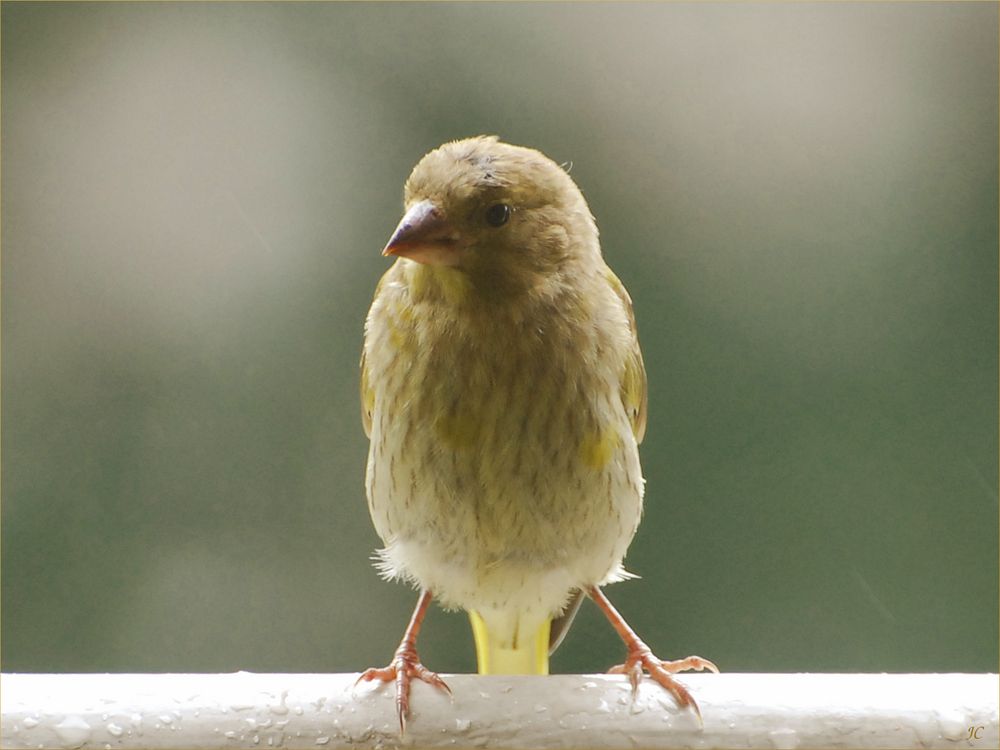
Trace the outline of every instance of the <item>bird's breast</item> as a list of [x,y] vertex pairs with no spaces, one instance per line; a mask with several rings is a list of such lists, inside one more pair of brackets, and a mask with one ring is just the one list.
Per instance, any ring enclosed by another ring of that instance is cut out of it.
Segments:
[[430,321],[413,310],[406,311],[386,309],[381,323],[370,320],[366,359],[375,399],[367,491],[376,528],[388,545],[408,545],[438,559],[434,564],[413,560],[409,570],[424,584],[431,583],[412,568],[452,564],[481,576],[506,575],[513,570],[577,570],[585,557],[593,569],[576,577],[597,580],[618,564],[637,525],[643,490],[637,448],[620,400],[619,369],[599,330],[555,318],[472,321],[441,315]]

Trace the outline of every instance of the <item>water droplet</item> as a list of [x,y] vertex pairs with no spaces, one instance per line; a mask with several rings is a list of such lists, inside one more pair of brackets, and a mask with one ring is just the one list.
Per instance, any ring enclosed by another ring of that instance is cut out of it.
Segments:
[[112,723],[107,724],[106,728],[109,734],[110,734],[114,737],[119,737],[123,735],[124,731],[123,727],[117,724],[112,722]]
[[38,725],[39,721],[32,717],[26,717],[23,721],[23,727],[26,729],[32,729]]
[[960,711],[956,710],[947,710],[941,712],[939,716],[939,728],[943,736],[948,739],[953,741],[961,738],[967,733],[966,728],[969,723],[966,716]]
[[467,732],[471,727],[471,720],[467,719],[455,719],[456,730],[460,732]]
[[91,733],[91,727],[82,717],[76,716],[68,716],[53,728],[62,741],[64,748],[75,748],[80,747],[89,740]]
[[288,706],[286,705],[286,701],[289,690],[282,690],[280,697],[280,703],[276,706],[268,706],[270,712],[279,715],[284,715],[288,713]]
[[316,745],[327,745],[330,741],[330,736],[321,736],[316,739],[315,742]]

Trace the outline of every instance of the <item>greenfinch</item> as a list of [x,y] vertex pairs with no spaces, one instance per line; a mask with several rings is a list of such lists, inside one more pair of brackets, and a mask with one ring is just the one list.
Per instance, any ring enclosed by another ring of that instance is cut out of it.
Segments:
[[699,656],[666,663],[656,658],[607,600],[599,587],[629,577],[622,560],[640,522],[644,486],[638,449],[647,421],[647,385],[630,296],[602,258],[596,223],[581,192],[565,170],[538,151],[483,136],[443,144],[420,159],[404,186],[405,213],[382,252],[397,259],[379,282],[366,321],[361,367],[362,421],[370,442],[366,474],[367,501],[374,526],[384,545],[376,562],[383,576],[412,582],[422,593],[400,646],[388,667],[366,670],[358,681],[395,681],[399,729],[405,729],[411,679],[419,679],[447,691],[444,681],[421,664],[414,644],[432,596],[447,608],[464,608],[471,617],[480,674],[547,674],[549,652],[557,645],[585,593],[599,605],[627,645],[626,662],[610,671],[628,673],[634,692],[644,671],[670,692],[681,706],[698,707],[686,689],[670,675],[680,670],[717,668]]

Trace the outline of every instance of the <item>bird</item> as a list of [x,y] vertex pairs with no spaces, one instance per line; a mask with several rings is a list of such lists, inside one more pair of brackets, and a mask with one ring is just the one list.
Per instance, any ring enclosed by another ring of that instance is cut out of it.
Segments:
[[470,614],[479,674],[547,674],[549,654],[559,643],[585,595],[597,603],[627,647],[626,661],[608,671],[627,674],[634,696],[645,673],[700,718],[699,706],[673,673],[718,668],[698,655],[667,662],[656,657],[604,595],[602,586],[631,577],[622,562],[641,519],[644,489],[639,453],[647,422],[647,382],[631,297],[602,257],[597,225],[583,194],[566,169],[537,150],[501,142],[497,136],[478,136],[444,143],[421,158],[404,184],[404,214],[381,252],[395,260],[378,283],[365,323],[360,379],[362,422],[370,442],[364,482],[372,523],[384,545],[374,558],[382,576],[410,583],[421,592],[413,615],[389,666],[364,670],[357,682],[395,682],[399,732],[405,732],[411,682],[418,679],[450,694],[446,681],[422,665],[415,644],[430,601]]

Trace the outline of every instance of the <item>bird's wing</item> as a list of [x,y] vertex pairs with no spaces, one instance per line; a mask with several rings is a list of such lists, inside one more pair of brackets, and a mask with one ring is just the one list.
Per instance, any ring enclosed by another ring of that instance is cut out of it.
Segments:
[[362,423],[366,436],[370,438],[371,434],[372,417],[374,408],[375,396],[374,390],[369,386],[365,352],[363,348],[360,363],[360,381],[361,413]]
[[[626,355],[620,386],[620,396],[624,407],[629,417],[637,442],[642,442],[646,428],[648,395],[647,390],[647,379],[638,338],[632,301],[625,287],[611,269],[606,267],[605,276],[608,283],[620,299],[628,318],[630,338],[630,345]],[[582,601],[584,592],[578,589],[573,592],[570,600],[562,614],[552,620],[550,627],[549,642],[549,653],[553,652],[561,642],[573,621]]]
[[[366,348],[369,323],[366,322],[366,341],[363,345],[360,361],[360,396],[362,424],[367,437],[371,438],[371,430],[375,401],[375,391],[370,387],[368,369],[366,359]],[[373,308],[376,303],[391,274],[393,274],[397,264],[393,264],[382,276],[376,286],[373,298]]]
[[553,619],[550,625],[549,638],[549,654],[553,653],[558,647],[564,638],[578,611],[582,602],[584,592],[580,588],[572,592],[571,597],[564,610],[563,613]]
[[647,380],[641,351],[638,340],[636,323],[631,299],[626,289],[614,272],[607,268],[605,275],[608,282],[621,301],[627,314],[631,338],[630,346],[626,356],[621,382],[620,391],[622,402],[630,419],[637,442],[641,443],[646,430],[648,397],[647,390]]

